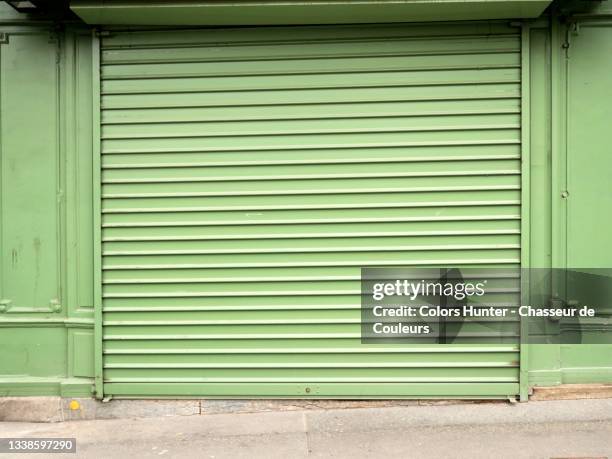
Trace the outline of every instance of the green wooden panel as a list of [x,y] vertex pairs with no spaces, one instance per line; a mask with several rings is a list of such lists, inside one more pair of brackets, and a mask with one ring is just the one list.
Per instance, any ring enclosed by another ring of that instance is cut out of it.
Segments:
[[[468,344],[466,336],[484,336],[486,330],[475,322],[460,329],[459,344],[365,345],[360,342],[359,278],[361,266],[518,266],[520,262],[520,126],[520,37],[516,30],[499,24],[442,25],[239,29],[111,32],[101,43],[101,127],[103,352],[105,394],[117,396],[438,397],[502,397],[518,393],[519,363],[518,322],[501,320],[508,344]],[[494,302],[505,305],[517,296],[519,280],[500,287]]]
[[52,312],[60,303],[60,235],[59,210],[60,170],[59,145],[57,125],[58,121],[56,42],[47,30],[37,30],[30,33],[10,34],[10,43],[1,47],[2,80],[0,84],[0,95],[2,112],[0,150],[0,251],[2,255],[0,270],[0,305],[12,312]]
[[87,328],[93,327],[92,312],[92,204],[91,65],[91,34],[89,30],[68,25],[60,29],[44,21],[31,22],[25,17],[13,17],[11,7],[0,5],[1,27],[5,39],[0,48],[0,395],[90,395],[91,381],[74,377],[92,377],[93,343],[92,334]]
[[[609,58],[612,48],[612,28],[609,22],[585,21],[580,23],[580,32],[572,41],[572,58],[567,70],[567,96],[568,100],[566,186],[568,196],[556,198],[567,202],[566,257],[567,268],[587,272],[594,268],[610,268],[612,264],[612,245],[610,241],[612,186],[610,175],[612,168],[612,158],[609,139],[612,114],[612,86],[610,82],[612,62]],[[563,382],[570,383],[593,382],[610,382],[612,371],[612,345],[608,344],[561,346]],[[583,337],[586,342],[597,342],[597,328],[609,325],[612,315],[608,309],[608,314],[591,321],[583,320]],[[571,283],[567,286],[568,299],[577,294],[578,286]]]
[[140,0],[71,0],[70,4],[73,11],[86,22],[92,24],[155,25],[235,25],[313,24],[371,23],[382,22],[467,20],[536,17],[550,4],[551,0],[463,0],[459,2],[452,0],[392,0],[332,1],[312,0],[308,2],[289,0],[281,2],[271,0],[209,1],[175,0],[148,1]]
[[612,117],[612,87],[609,80],[612,69],[612,62],[607,58],[612,51],[612,28],[587,23],[572,44],[576,54],[568,71],[568,148],[567,166],[568,186],[567,209],[567,264],[569,269],[609,268],[612,261],[612,249],[609,229],[612,224],[610,213],[596,211],[609,208],[612,197],[612,185],[609,174],[612,163],[609,147],[609,128]]

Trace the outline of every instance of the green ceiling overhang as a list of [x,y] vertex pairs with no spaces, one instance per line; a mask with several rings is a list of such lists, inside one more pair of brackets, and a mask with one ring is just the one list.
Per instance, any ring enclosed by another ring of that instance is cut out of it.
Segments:
[[259,25],[403,22],[494,19],[529,18],[538,17],[551,2],[550,0],[316,0],[308,1],[236,0],[232,1],[222,0],[195,1],[183,0],[150,1],[138,0],[71,0],[70,5],[72,10],[88,24],[125,25]]

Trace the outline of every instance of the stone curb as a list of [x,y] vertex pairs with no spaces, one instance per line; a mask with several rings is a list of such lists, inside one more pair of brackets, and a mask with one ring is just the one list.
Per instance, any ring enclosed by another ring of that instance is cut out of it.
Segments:
[[500,402],[438,401],[337,401],[315,400],[115,400],[105,403],[90,399],[63,399],[59,397],[0,397],[0,421],[11,422],[54,422],[82,420],[137,418],[152,418],[207,415],[218,420],[238,415],[245,416],[279,413],[302,412],[305,416],[325,428],[342,428],[352,425],[356,414],[368,416],[372,420],[368,425],[369,429],[387,428],[392,424],[445,425],[500,423],[555,422],[578,421],[599,421],[612,419],[612,399],[538,401],[516,404]]

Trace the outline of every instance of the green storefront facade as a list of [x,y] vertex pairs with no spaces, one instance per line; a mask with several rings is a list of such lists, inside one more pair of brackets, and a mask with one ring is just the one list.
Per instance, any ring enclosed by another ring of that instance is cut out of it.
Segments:
[[0,394],[116,397],[527,398],[531,386],[612,381],[612,347],[600,344],[520,344],[521,323],[516,323],[517,343],[494,345],[367,345],[360,342],[360,268],[366,266],[476,266],[592,269],[611,267],[612,158],[607,137],[612,118],[612,8],[598,2],[556,3],[530,1],[467,2],[460,8],[452,2],[339,2],[231,4],[220,2],[71,2],[81,19],[54,20],[1,7],[0,43]]

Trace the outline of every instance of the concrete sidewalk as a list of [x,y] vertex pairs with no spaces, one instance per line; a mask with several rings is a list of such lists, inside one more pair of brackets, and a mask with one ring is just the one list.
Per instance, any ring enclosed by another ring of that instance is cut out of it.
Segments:
[[[353,458],[407,458],[577,458],[612,457],[612,399],[534,402],[522,404],[470,404],[315,410],[265,412],[256,413],[177,416],[140,419],[122,419],[68,422],[51,424],[0,422],[0,437],[75,437],[77,441],[77,457],[105,458],[109,457],[254,458],[348,457]],[[42,457],[35,454],[6,455],[0,457]],[[72,455],[53,455],[53,457],[76,457]]]

